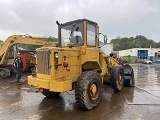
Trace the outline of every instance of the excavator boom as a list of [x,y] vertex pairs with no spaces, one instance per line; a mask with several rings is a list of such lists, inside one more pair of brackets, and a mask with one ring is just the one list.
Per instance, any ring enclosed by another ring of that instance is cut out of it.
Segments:
[[[13,61],[16,56],[18,51],[17,44],[33,45],[37,45],[41,47],[42,46],[56,46],[56,42],[51,42],[52,37],[37,37],[25,35],[13,35],[9,37],[8,37],[5,42],[0,42],[0,77],[4,78],[9,77],[11,72],[13,69],[13,64],[12,66]],[[27,59],[30,59],[29,55]],[[25,63],[28,64],[30,63]]]
[[8,51],[8,49],[12,46],[16,44],[24,44],[33,45],[48,46],[56,46],[56,43],[50,42],[51,38],[52,37],[37,37],[22,35],[15,35],[8,37],[5,42],[1,45],[0,50],[0,65],[5,63],[6,55]]

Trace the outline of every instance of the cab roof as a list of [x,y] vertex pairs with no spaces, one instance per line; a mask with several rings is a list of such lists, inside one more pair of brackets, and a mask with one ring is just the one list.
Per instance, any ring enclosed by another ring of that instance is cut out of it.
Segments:
[[74,24],[75,23],[87,21],[88,22],[95,25],[99,25],[97,23],[86,19],[79,19],[75,20],[61,24],[61,26],[63,26],[69,24]]

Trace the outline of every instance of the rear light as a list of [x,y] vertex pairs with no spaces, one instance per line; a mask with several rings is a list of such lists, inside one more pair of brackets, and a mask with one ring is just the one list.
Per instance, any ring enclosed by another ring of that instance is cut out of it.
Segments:
[[63,66],[66,67],[68,67],[68,63],[67,62],[63,62]]

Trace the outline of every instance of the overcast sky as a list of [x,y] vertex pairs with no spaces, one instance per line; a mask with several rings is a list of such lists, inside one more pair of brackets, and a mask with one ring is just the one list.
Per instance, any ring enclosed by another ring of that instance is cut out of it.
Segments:
[[53,36],[57,37],[57,30],[56,19],[61,23],[67,22],[72,20],[81,19],[85,18],[93,21],[99,23],[100,31],[108,36],[109,41],[114,38],[118,36],[123,37],[134,37],[137,35],[142,35],[159,43],[160,39],[160,0],[0,0],[0,40],[4,40],[11,35],[16,34],[27,34],[35,36]]

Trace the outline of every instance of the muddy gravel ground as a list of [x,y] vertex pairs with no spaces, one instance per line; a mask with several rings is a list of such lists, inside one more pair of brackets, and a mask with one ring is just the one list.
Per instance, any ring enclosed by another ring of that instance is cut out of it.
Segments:
[[0,79],[0,120],[160,120],[160,64],[144,65],[146,64],[133,64],[132,66],[134,70],[135,80],[135,87],[124,87],[121,92],[115,93],[113,89],[108,85],[103,85],[103,90],[102,99],[99,105],[94,109],[90,111],[85,111],[79,108],[76,104],[74,91],[64,92],[66,93],[61,93],[59,97],[49,99],[44,96],[40,93],[36,93],[34,88],[29,86],[26,79],[28,74],[23,74],[22,79],[22,85],[16,85],[14,76],[7,79]]

